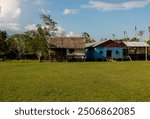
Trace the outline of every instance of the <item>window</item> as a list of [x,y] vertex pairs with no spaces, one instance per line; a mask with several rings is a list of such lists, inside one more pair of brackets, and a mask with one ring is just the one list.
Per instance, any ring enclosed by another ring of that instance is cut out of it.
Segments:
[[116,51],[116,54],[119,54],[119,51]]
[[98,52],[101,54],[103,54],[103,51]]

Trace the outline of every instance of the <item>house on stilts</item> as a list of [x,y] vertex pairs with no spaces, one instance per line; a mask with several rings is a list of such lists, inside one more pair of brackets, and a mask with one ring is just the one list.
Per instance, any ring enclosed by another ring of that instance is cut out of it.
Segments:
[[54,37],[49,37],[49,42],[48,40],[49,48],[49,57],[50,61],[83,61],[85,57],[85,45],[84,38],[82,37],[68,37],[56,36],[52,36]]
[[108,60],[106,61],[115,60],[119,60],[123,59],[123,49],[122,44],[119,43],[115,41],[111,40],[107,40],[105,41],[99,42],[95,42],[86,44],[86,60],[89,61],[97,61],[101,60],[103,61]]
[[125,53],[123,53],[125,57],[129,57],[133,60],[143,60],[147,59],[148,54],[149,50],[149,46],[150,47],[146,42],[122,42],[122,46],[124,47],[124,51],[123,52]]

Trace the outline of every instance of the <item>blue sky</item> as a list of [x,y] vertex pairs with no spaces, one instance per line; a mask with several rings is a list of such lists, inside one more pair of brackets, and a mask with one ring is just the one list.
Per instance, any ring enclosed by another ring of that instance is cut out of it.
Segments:
[[63,31],[67,34],[73,35],[80,36],[82,32],[88,32],[93,39],[99,40],[103,38],[112,39],[112,34],[116,34],[116,38],[124,38],[123,31],[127,31],[129,37],[135,37],[135,23],[137,26],[137,30],[144,30],[144,35],[143,39],[148,38],[148,26],[150,26],[150,17],[149,13],[150,9],[150,0],[0,0],[0,4],[1,8],[0,13],[0,28],[9,32],[7,33],[21,33],[28,30],[36,29],[36,24],[43,23],[39,16],[40,13],[45,13],[51,15],[54,20],[59,24],[57,26],[59,30],[58,34]]

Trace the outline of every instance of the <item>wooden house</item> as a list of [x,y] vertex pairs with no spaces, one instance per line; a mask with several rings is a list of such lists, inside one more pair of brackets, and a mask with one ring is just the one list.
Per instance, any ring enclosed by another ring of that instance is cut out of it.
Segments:
[[147,43],[143,42],[122,42],[122,44],[124,48],[124,56],[128,56],[131,57],[132,60],[144,60],[148,52],[149,46]]
[[121,44],[112,40],[106,40],[108,41],[99,42],[95,42],[86,44],[86,60],[106,60],[113,59],[117,60],[119,59],[123,59],[123,48]]
[[50,37],[48,43],[49,41],[49,56],[51,61],[70,61],[83,60],[85,56],[85,45],[84,38],[82,37],[61,37],[57,36],[55,37]]

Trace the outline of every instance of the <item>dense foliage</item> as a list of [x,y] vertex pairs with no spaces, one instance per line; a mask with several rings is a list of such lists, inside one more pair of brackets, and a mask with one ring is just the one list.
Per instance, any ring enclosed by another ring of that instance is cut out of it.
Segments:
[[[54,36],[56,35],[56,31],[58,30],[56,25],[58,24],[52,19],[50,15],[42,14],[40,16],[41,20],[42,18],[43,23],[37,25],[37,30],[35,30],[27,31],[22,34],[14,34],[10,36],[7,35],[6,31],[1,31],[0,29],[0,61],[2,58],[3,62],[5,59],[39,59],[40,62],[43,59],[49,59],[48,52],[48,46],[50,47],[48,44],[49,35],[50,36]],[[133,37],[131,39],[127,37],[127,33],[128,32],[124,31],[124,38],[122,39],[114,39],[115,37],[115,34],[113,34],[114,37],[113,37],[114,40],[125,41],[137,41],[135,42],[141,41],[143,37],[144,31],[139,31],[138,36],[139,34],[140,38]],[[90,34],[86,32],[83,32],[82,34],[82,38],[83,36],[85,40],[85,43],[90,43],[95,42],[95,40],[91,38]],[[105,39],[101,39],[101,41],[106,40],[107,40],[106,37]],[[148,40],[147,43],[150,44],[150,40]],[[150,30],[150,27],[149,28]]]
[[6,31],[0,31],[0,59],[1,57],[4,61],[6,59],[4,58],[11,59],[33,59],[38,58],[40,62],[42,58],[46,59],[48,56],[48,37],[50,36],[54,36],[56,31],[57,31],[56,26],[57,23],[53,21],[53,20],[50,15],[41,14],[40,16],[43,21],[43,24],[38,24],[37,26],[37,30],[33,31],[27,31],[22,34],[16,34],[9,36],[8,37]]
[[8,48],[7,44],[6,43],[7,37],[7,33],[4,31],[0,31],[0,56],[3,60],[4,61],[7,54]]

